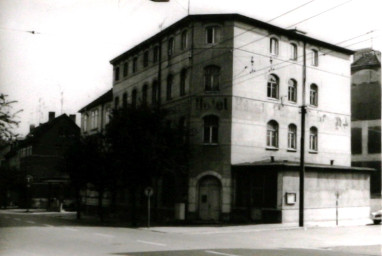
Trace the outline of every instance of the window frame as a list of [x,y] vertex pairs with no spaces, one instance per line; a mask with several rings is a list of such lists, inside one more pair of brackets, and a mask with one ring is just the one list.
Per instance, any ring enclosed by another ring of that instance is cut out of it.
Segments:
[[203,117],[203,143],[206,145],[215,145],[219,143],[219,117],[215,115],[208,115]]
[[204,88],[205,92],[218,92],[220,89],[220,83],[221,69],[219,66],[213,65],[209,65],[204,68]]
[[318,130],[315,126],[311,126],[309,130],[309,152],[313,152],[314,153],[318,152]]
[[[294,79],[292,78],[288,80],[288,101],[290,102],[297,103],[297,81]],[[292,83],[294,84],[291,84]]]
[[135,73],[138,71],[138,57],[134,57],[133,59],[133,63],[132,72]]
[[291,44],[290,42],[290,60],[297,61],[298,59],[298,48],[297,43],[292,42]]
[[170,37],[168,40],[167,45],[168,43],[167,47],[168,45],[167,51],[168,49],[168,58],[170,58],[174,55],[175,49],[175,41],[174,37]]
[[291,151],[296,151],[297,149],[297,127],[294,123],[288,125],[288,141],[287,146],[288,144],[288,150]]
[[143,56],[143,67],[148,67],[149,63],[149,51],[147,50],[145,50]]
[[278,149],[279,145],[279,126],[278,122],[274,120],[270,120],[267,124],[266,129],[266,145],[267,149]]
[[114,81],[117,82],[120,80],[120,67],[118,66],[116,66],[114,70]]
[[[268,76],[267,85],[267,96],[269,99],[273,99],[278,100],[279,98],[279,81],[280,81],[277,75],[273,74],[271,74]],[[273,77],[274,79],[274,81],[270,81],[272,80]]]
[[219,30],[220,28],[216,25],[211,25],[206,27],[205,28],[205,43],[208,45],[213,45],[217,43],[218,43],[218,36]]
[[153,63],[157,63],[159,59],[159,47],[160,46],[156,45],[153,47]]
[[123,70],[123,77],[127,77],[128,75],[128,70],[129,64],[128,66],[128,61],[126,61],[125,63],[124,61]]
[[270,43],[269,49],[269,53],[274,56],[280,55],[279,54],[279,39],[275,37],[271,37],[269,41]]
[[311,49],[311,64],[312,66],[316,66],[316,68],[319,64],[319,53],[317,49]]
[[319,89],[317,84],[312,83],[310,86],[309,102],[310,106],[314,106],[317,107],[318,105],[318,95]]

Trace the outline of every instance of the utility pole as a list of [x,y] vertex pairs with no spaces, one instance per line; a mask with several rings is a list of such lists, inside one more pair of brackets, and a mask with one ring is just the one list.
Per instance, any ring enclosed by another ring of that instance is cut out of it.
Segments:
[[305,166],[305,127],[306,105],[306,51],[306,43],[304,40],[303,49],[303,58],[302,91],[302,95],[301,118],[301,138],[300,143],[301,141],[300,150],[300,162],[299,183],[299,226],[302,227],[304,226],[304,188]]

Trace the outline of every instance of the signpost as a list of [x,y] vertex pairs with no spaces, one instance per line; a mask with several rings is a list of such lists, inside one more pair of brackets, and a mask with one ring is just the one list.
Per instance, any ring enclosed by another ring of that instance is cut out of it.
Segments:
[[147,219],[148,223],[147,222],[148,229],[150,226],[150,198],[153,194],[154,191],[152,187],[147,187],[144,192],[148,199],[148,210],[147,217],[148,215]]

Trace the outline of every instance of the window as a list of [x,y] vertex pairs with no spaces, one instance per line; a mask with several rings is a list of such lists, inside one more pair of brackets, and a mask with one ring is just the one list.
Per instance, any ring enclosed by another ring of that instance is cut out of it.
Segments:
[[187,30],[186,30],[182,32],[181,37],[181,49],[184,50],[187,48],[188,34]]
[[297,60],[298,56],[297,45],[295,43],[291,43],[290,46],[291,55],[290,58],[292,60]]
[[135,57],[133,59],[133,68],[132,72],[135,73],[137,70],[138,59],[139,58]]
[[114,80],[117,81],[119,80],[120,71],[119,67],[116,67],[114,70]]
[[127,93],[123,93],[122,100],[122,105],[125,109],[127,106]]
[[288,82],[288,101],[295,102],[297,102],[297,84],[296,80],[292,79],[291,78]]
[[209,44],[214,44],[218,42],[218,38],[219,34],[218,34],[219,32],[218,27],[214,26],[211,26],[206,28],[206,43]]
[[314,66],[318,66],[318,51],[313,49],[311,51],[311,65]]
[[145,84],[142,89],[142,104],[146,105],[147,103],[147,96],[148,86],[149,85]]
[[167,100],[171,100],[172,96],[172,89],[173,77],[172,75],[168,75],[167,80],[167,85],[166,98]]
[[111,108],[109,107],[107,107],[105,113],[105,124],[108,124],[110,120],[111,110]]
[[123,75],[125,78],[128,74],[128,62],[125,62],[123,68]]
[[310,130],[309,146],[309,150],[314,151],[318,151],[318,132],[316,127],[311,127]]
[[88,117],[87,113],[85,113],[83,119],[83,131],[86,132],[87,131],[87,127]]
[[313,84],[311,84],[310,89],[310,105],[317,106],[318,106],[318,89],[317,85]]
[[352,154],[362,154],[362,129],[360,128],[352,128],[351,131],[351,150]]
[[174,38],[171,37],[168,41],[168,57],[170,58],[174,53]]
[[135,88],[132,92],[132,103],[131,103],[134,108],[137,106],[137,91]]
[[267,141],[266,143],[267,147],[277,148],[278,146],[278,124],[276,121],[272,120],[267,123]]
[[296,125],[292,124],[291,123],[288,127],[288,149],[296,150],[297,148],[297,129]]
[[275,38],[271,38],[270,41],[270,51],[271,55],[278,55],[279,46],[278,41],[279,40]]
[[370,154],[377,153],[381,153],[381,128],[380,126],[377,126],[373,127],[368,127],[368,153]]
[[159,97],[158,90],[158,84],[156,80],[155,80],[152,85],[152,104],[157,104],[158,102],[158,95]]
[[181,71],[180,78],[180,96],[184,96],[185,94],[186,81],[187,77],[187,71],[188,70],[184,69]]
[[159,46],[154,46],[153,51],[153,62],[156,63],[158,61],[159,57]]
[[146,67],[148,66],[149,60],[149,52],[147,51],[144,52],[143,61],[143,66]]
[[214,144],[218,143],[218,128],[219,120],[217,116],[209,115],[211,116],[208,116],[204,117],[204,143],[209,144]]
[[98,110],[94,110],[93,112],[92,110],[91,117],[91,129],[93,129],[97,128],[98,124]]
[[267,86],[267,97],[271,98],[278,99],[279,81],[278,77],[274,75],[270,74],[272,75],[269,75]]
[[119,106],[119,97],[115,97],[114,102],[114,106],[116,110]]
[[220,72],[220,68],[216,66],[209,66],[204,69],[205,74],[205,91],[218,91],[219,89],[219,82]]

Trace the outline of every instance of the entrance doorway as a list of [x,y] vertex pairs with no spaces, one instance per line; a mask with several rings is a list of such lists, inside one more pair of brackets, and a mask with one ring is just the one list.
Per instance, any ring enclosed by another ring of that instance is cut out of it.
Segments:
[[208,220],[219,221],[219,215],[221,207],[221,185],[219,180],[215,177],[211,176],[208,176],[201,179],[199,183],[199,216],[201,220]]

